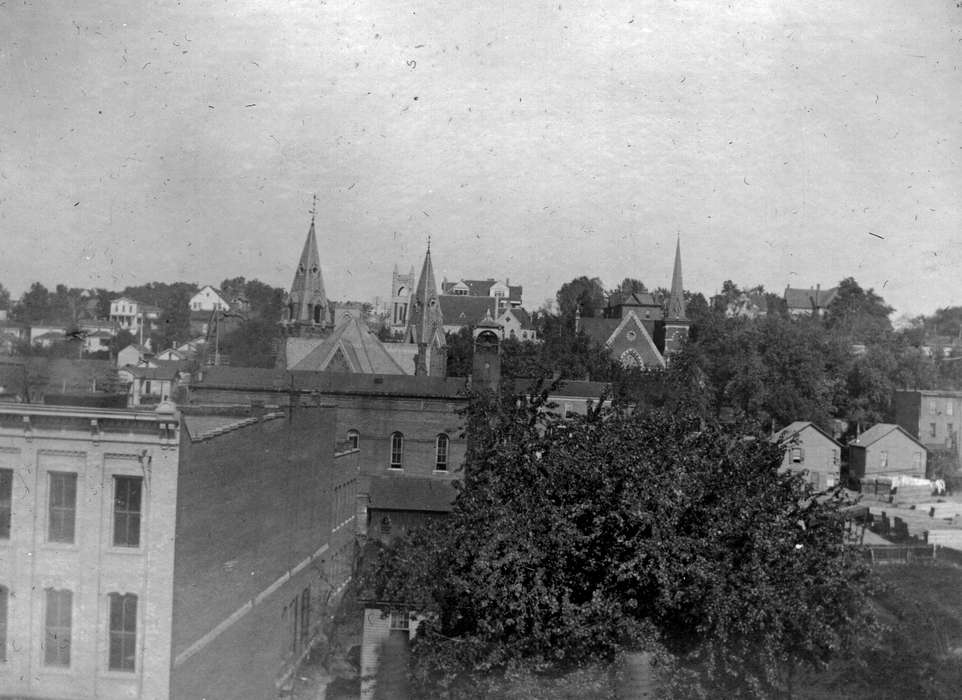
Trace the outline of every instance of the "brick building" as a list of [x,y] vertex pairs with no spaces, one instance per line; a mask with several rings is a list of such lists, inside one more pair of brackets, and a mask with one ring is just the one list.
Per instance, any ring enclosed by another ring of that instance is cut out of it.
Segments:
[[169,402],[149,411],[57,407],[26,404],[0,405],[0,689],[21,698],[215,698],[260,700],[277,695],[291,670],[313,641],[326,601],[346,584],[351,559],[359,451],[346,446],[335,454],[335,408],[301,401],[291,410],[239,415],[228,412],[181,415]]

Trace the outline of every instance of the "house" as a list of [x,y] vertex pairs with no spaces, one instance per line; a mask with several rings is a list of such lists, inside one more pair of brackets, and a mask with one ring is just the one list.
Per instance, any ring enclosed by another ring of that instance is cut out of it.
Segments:
[[49,348],[66,340],[66,332],[58,330],[52,330],[33,336],[32,343],[35,347],[44,348]]
[[189,307],[190,311],[203,311],[210,312],[216,310],[226,311],[231,307],[225,299],[221,292],[210,285],[204,285],[197,293],[193,295],[189,301]]
[[0,404],[0,612],[0,687],[4,696],[40,698],[230,698],[258,700],[288,693],[292,671],[310,650],[324,620],[351,575],[358,450],[335,448],[335,408],[321,405],[260,413],[184,412],[164,402],[154,411]]
[[522,300],[523,288],[519,285],[510,285],[509,279],[502,282],[493,278],[482,280],[466,280],[462,279],[456,282],[442,281],[441,295],[481,297],[489,297],[495,300],[496,304],[492,314],[496,316],[509,307],[522,307]]
[[118,351],[117,356],[116,365],[118,368],[138,365],[149,366],[153,353],[147,345],[133,343]]
[[130,365],[118,369],[118,381],[127,388],[130,408],[148,404],[157,404],[163,401],[168,401],[174,398],[174,393],[180,374],[177,362],[157,362],[156,366]]
[[487,315],[494,317],[497,313],[497,301],[494,297],[480,296],[459,296],[442,294],[438,297],[442,316],[444,320],[443,328],[445,333],[458,333],[463,327],[476,325]]
[[129,297],[120,297],[110,302],[110,312],[109,319],[118,330],[126,330],[136,335],[142,331],[148,333],[153,330],[160,316],[161,311],[158,307],[135,300]]
[[784,447],[784,457],[780,468],[804,473],[811,484],[817,489],[831,488],[840,482],[841,457],[841,444],[830,435],[813,423],[804,421],[797,421],[790,424],[772,436],[771,441]]
[[527,311],[520,307],[508,307],[497,317],[496,321],[502,328],[505,338],[512,338],[523,342],[528,341],[536,342],[538,340],[537,331],[534,326],[530,315]]
[[83,342],[83,353],[88,354],[109,351],[110,343],[114,336],[112,333],[101,330],[95,330],[90,332],[85,332],[82,334]]
[[833,288],[822,290],[818,284],[815,289],[806,289],[786,287],[784,297],[788,313],[792,316],[813,315],[821,317],[825,314],[829,306],[837,295],[839,289]]
[[927,454],[924,445],[898,424],[883,423],[874,426],[860,435],[856,441],[849,444],[848,472],[842,476],[848,481],[867,479],[885,476],[903,475],[922,478],[926,476]]

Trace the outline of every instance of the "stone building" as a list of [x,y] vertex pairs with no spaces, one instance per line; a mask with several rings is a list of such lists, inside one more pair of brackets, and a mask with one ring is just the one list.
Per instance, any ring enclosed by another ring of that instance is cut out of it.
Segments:
[[335,408],[310,401],[292,409],[240,414],[228,411],[184,414],[165,402],[154,411],[116,410],[0,403],[0,687],[6,698],[196,698],[254,700],[277,696],[314,640],[328,600],[346,585],[352,553],[359,451],[344,445],[335,452]]

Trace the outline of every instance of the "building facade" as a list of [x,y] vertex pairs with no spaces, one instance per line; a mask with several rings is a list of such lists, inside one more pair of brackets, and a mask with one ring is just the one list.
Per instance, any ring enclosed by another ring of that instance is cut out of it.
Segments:
[[841,481],[841,444],[827,433],[811,422],[797,421],[787,426],[773,436],[772,441],[784,446],[785,452],[781,467],[787,470],[805,473],[807,479],[816,489],[824,489],[834,487]]

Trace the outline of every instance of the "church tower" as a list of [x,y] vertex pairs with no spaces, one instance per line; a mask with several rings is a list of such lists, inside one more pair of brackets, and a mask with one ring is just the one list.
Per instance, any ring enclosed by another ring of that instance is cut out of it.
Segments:
[[473,332],[474,344],[471,380],[473,388],[490,390],[497,392],[500,384],[501,374],[501,363],[500,348],[504,330],[494,319],[488,310],[484,318],[478,323]]
[[680,350],[683,343],[687,338],[690,324],[686,314],[682,276],[680,245],[680,235],[677,240],[671,289],[665,323],[665,335],[664,354],[666,358]]
[[409,305],[407,326],[404,341],[417,345],[417,354],[415,360],[415,376],[446,376],[446,344],[443,326],[443,320],[431,258],[429,241],[423,265],[416,289]]
[[391,308],[390,306],[391,321],[390,326],[392,331],[400,335],[406,329],[408,312],[415,283],[415,272],[412,265],[409,273],[403,274],[399,272],[397,264],[395,264],[392,275]]
[[325,291],[315,230],[316,198],[315,194],[310,227],[293,280],[290,291],[285,298],[285,308],[282,323],[287,334],[293,336],[323,336],[331,327],[329,306]]

